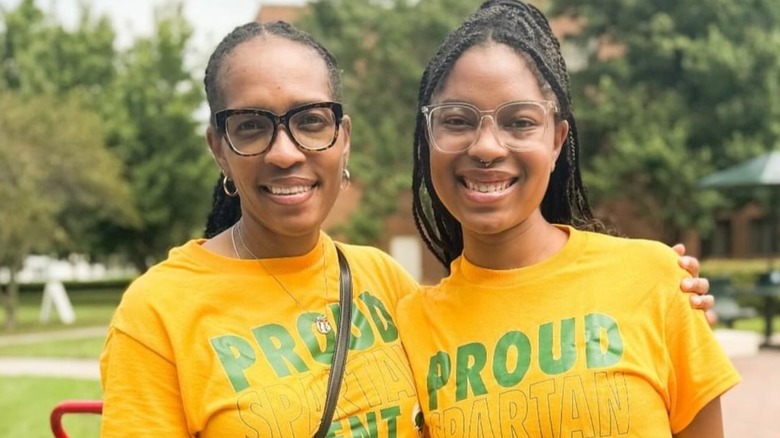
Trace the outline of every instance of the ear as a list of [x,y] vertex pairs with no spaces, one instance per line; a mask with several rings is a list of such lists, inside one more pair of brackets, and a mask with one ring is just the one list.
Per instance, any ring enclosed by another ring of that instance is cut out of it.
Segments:
[[342,153],[343,162],[346,166],[349,158],[351,145],[351,120],[348,115],[344,115],[342,119],[339,135],[343,139],[344,147]]
[[555,165],[565,143],[568,138],[569,130],[569,126],[568,121],[564,120],[555,124],[554,141],[554,146],[550,172],[552,173],[555,169]]
[[222,142],[223,136],[217,132],[211,124],[209,124],[206,131],[205,135],[210,151],[215,161],[225,175],[229,177],[231,176],[226,174],[229,168],[227,160],[225,156],[225,149]]

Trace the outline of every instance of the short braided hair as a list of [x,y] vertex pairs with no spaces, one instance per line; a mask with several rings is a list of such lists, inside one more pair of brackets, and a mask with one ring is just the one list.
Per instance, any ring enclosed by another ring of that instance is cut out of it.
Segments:
[[573,115],[569,77],[557,38],[553,34],[547,19],[535,6],[515,0],[488,0],[446,38],[428,64],[422,76],[418,98],[418,110],[414,137],[413,198],[413,215],[417,229],[426,245],[446,268],[463,252],[462,226],[442,203],[434,189],[430,170],[429,145],[426,133],[426,121],[421,111],[443,87],[456,61],[470,48],[490,42],[503,44],[511,48],[524,58],[536,77],[544,94],[557,103],[559,109],[555,119],[568,121],[570,129],[541,205],[541,211],[546,220],[552,223],[568,224],[580,229],[604,231],[603,225],[593,217],[582,181],[579,166],[580,147],[576,122]]
[[[206,95],[210,110],[210,124],[216,129],[215,114],[219,111],[226,108],[220,82],[220,78],[225,60],[236,47],[245,42],[268,35],[274,36],[300,43],[315,50],[325,62],[329,77],[330,92],[334,100],[340,101],[342,97],[342,72],[334,56],[320,43],[307,33],[298,29],[286,22],[278,21],[264,24],[256,22],[250,22],[236,28],[221,41],[210,57],[205,73],[204,82]],[[235,224],[241,217],[240,199],[236,197],[229,197],[223,189],[222,184],[224,176],[220,174],[213,192],[213,203],[212,210],[209,214],[204,234],[206,238],[211,238]]]

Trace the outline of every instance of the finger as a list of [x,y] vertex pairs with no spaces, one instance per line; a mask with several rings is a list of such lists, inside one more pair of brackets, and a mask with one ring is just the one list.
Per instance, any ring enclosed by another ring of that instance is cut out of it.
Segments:
[[707,311],[713,308],[714,304],[714,297],[711,295],[693,295],[690,299],[691,306],[696,309],[699,309]]
[[707,320],[710,325],[711,326],[715,325],[718,321],[718,317],[716,313],[712,310],[706,310],[705,315]]
[[698,295],[704,295],[708,293],[710,288],[709,282],[707,278],[701,278],[697,277],[695,278],[687,278],[683,279],[681,285],[681,289],[685,292],[689,292],[694,293]]
[[676,251],[680,256],[684,256],[686,251],[684,244],[680,243],[678,243],[671,248]]
[[690,256],[681,256],[679,259],[679,265],[684,269],[691,275],[694,277],[698,277],[700,269],[700,265],[698,259],[694,257]]
[[712,308],[715,304],[715,299],[716,298],[711,295],[695,295],[700,298],[702,299],[699,301],[699,305],[695,308],[708,311],[712,309]]

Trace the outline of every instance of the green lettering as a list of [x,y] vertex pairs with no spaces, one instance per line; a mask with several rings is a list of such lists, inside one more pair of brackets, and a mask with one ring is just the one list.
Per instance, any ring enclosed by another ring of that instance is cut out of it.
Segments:
[[390,342],[398,339],[398,330],[390,314],[382,301],[367,292],[360,295],[360,299],[368,306],[370,314],[381,337],[386,342]]
[[523,423],[524,423],[528,415],[528,401],[525,393],[520,390],[511,390],[499,394],[499,408],[498,412],[499,418],[499,425],[501,432],[499,436],[506,437],[531,438],[528,433]]
[[486,363],[487,359],[487,354],[485,346],[479,343],[470,343],[462,346],[458,348],[456,356],[456,401],[463,400],[468,397],[469,386],[475,396],[486,394],[487,392],[486,388],[480,374]]
[[482,398],[474,402],[470,409],[469,430],[467,434],[468,437],[489,437],[491,438],[497,436],[492,426],[490,416],[490,411],[488,407],[488,402],[487,398]]
[[251,436],[248,430],[244,430],[244,434],[245,438],[255,438],[274,435],[275,431],[272,424],[267,418],[273,418],[273,414],[268,406],[269,403],[262,401],[257,393],[253,391],[247,391],[238,398],[237,402],[238,412],[241,423],[252,431]]
[[437,395],[437,391],[445,386],[449,379],[451,371],[451,361],[449,356],[444,352],[439,352],[429,359],[429,367],[427,377],[427,390],[429,398],[429,410],[435,410],[438,404]]
[[[531,355],[530,339],[523,333],[518,331],[511,331],[502,336],[498,341],[494,352],[493,371],[497,383],[503,387],[512,387],[521,382],[530,367]],[[511,357],[510,350],[514,346],[515,366],[513,371],[509,371]]]
[[239,392],[250,386],[244,374],[244,370],[253,365],[256,361],[256,357],[251,345],[248,341],[239,336],[231,335],[226,335],[217,337],[211,339],[210,342],[235,392]]
[[[352,305],[352,317],[351,326],[352,328],[350,346],[350,350],[355,351],[365,350],[373,345],[375,340],[375,336],[372,328],[362,310],[358,306]],[[335,321],[340,320],[340,309],[339,304],[333,304],[330,307],[335,317]]]
[[329,333],[325,334],[325,341],[324,350],[321,348],[319,336],[312,321],[319,315],[313,312],[309,312],[299,316],[297,322],[297,329],[301,338],[311,354],[312,358],[318,362],[327,365],[331,364],[332,355],[335,342],[335,331],[331,330]]
[[534,383],[529,386],[529,396],[536,407],[529,410],[536,413],[536,421],[540,432],[539,436],[547,437],[555,436],[553,426],[553,421],[550,414],[554,404],[551,399],[555,392],[555,383],[554,379],[547,380]]
[[584,386],[580,376],[565,376],[563,384],[561,403],[561,431],[559,436],[572,436],[595,437],[596,435],[591,416],[591,412]]
[[295,346],[295,342],[292,336],[279,324],[269,324],[261,327],[254,328],[252,332],[257,342],[269,363],[273,368],[278,377],[286,377],[291,375],[291,371],[286,364],[292,365],[299,372],[304,372],[309,369],[304,362],[294,351]]
[[388,438],[395,438],[397,435],[397,419],[401,414],[401,410],[399,406],[394,406],[380,410],[380,417],[387,422],[388,432]]
[[588,369],[609,367],[618,363],[622,357],[623,349],[622,339],[617,322],[610,316],[602,314],[587,314],[585,318],[586,360]]
[[610,375],[603,372],[595,373],[596,382],[595,387],[597,392],[600,436],[624,435],[628,433],[630,421],[630,413],[627,387],[624,373],[614,373]]
[[334,421],[336,422],[332,422],[329,428],[328,432],[326,436],[328,438],[336,438],[338,433],[342,431],[342,426],[340,421]]
[[539,331],[539,364],[542,371],[547,374],[552,375],[564,373],[573,367],[577,357],[577,353],[575,347],[575,322],[574,318],[561,320],[560,341],[559,349],[560,351],[560,358],[555,360],[553,352],[554,348],[553,341],[553,323],[547,323],[540,326]]
[[374,412],[368,412],[366,415],[367,425],[363,425],[358,416],[353,416],[349,418],[350,429],[352,437],[357,438],[378,438],[376,423],[376,416]]

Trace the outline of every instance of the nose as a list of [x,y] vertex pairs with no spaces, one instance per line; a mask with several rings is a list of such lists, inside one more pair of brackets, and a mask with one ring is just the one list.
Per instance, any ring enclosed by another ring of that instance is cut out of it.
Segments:
[[[467,151],[468,155],[477,161],[484,162],[493,162],[503,159],[508,153],[508,149],[502,145],[498,135],[497,123],[492,115],[483,115],[481,119],[477,132],[477,136],[472,144]],[[486,119],[490,120],[487,123]]]
[[288,131],[283,124],[277,125],[277,133],[264,157],[266,162],[281,168],[290,168],[296,164],[304,161],[306,157],[304,153],[299,149]]

